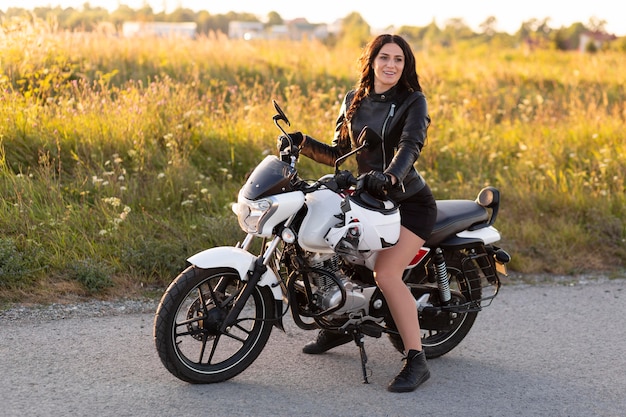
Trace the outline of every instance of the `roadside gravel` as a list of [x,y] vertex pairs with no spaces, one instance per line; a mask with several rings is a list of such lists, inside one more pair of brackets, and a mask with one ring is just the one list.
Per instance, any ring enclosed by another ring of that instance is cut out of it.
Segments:
[[82,302],[66,304],[56,303],[47,305],[27,306],[15,305],[5,310],[0,310],[0,323],[20,321],[20,322],[60,320],[74,318],[91,318],[129,314],[146,313],[153,313],[156,309],[158,304],[158,300],[146,299],[119,299],[114,301],[93,300]]

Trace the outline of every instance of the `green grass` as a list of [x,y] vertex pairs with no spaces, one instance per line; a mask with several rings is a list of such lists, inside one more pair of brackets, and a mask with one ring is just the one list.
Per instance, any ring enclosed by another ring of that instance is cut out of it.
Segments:
[[[132,293],[166,285],[185,265],[186,257],[209,246],[233,244],[243,237],[229,208],[248,171],[269,152],[275,152],[272,99],[278,99],[292,121],[292,128],[329,142],[342,95],[355,82],[358,51],[328,48],[315,42],[246,42],[223,39],[173,40],[107,38],[103,36],[56,33],[36,24],[28,30],[5,30],[0,69],[0,215],[0,299],[18,301],[69,296],[102,296]],[[626,262],[625,198],[626,151],[623,130],[626,113],[626,93],[621,69],[626,67],[626,55],[610,52],[591,55],[550,51],[490,50],[483,49],[419,50],[416,60],[433,122],[418,168],[428,180],[438,198],[473,198],[484,185],[496,185],[502,192],[502,207],[497,225],[503,234],[502,245],[514,256],[510,267],[517,272],[570,274],[619,271]],[[303,159],[300,174],[310,179],[330,170]]]

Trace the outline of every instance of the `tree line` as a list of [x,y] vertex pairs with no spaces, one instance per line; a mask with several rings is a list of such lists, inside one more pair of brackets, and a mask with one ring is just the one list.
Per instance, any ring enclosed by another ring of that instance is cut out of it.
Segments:
[[[532,48],[542,48],[562,50],[574,50],[579,48],[581,35],[587,33],[602,40],[600,48],[598,42],[589,44],[587,48],[589,52],[594,52],[598,49],[611,49],[626,52],[626,37],[619,38],[606,32],[606,21],[592,16],[587,23],[577,22],[567,27],[554,28],[550,26],[550,18],[539,19],[535,18],[522,22],[518,30],[513,34],[497,31],[498,22],[495,17],[489,15],[479,26],[479,30],[475,31],[468,26],[462,18],[448,19],[441,28],[434,21],[424,27],[412,26],[403,26],[396,28],[388,28],[414,42],[426,45],[454,46],[461,44],[477,45],[486,43],[504,47],[526,45]],[[8,8],[6,12],[0,11],[0,18],[4,24],[12,19],[38,19],[51,23],[57,30],[91,32],[105,29],[120,32],[123,23],[129,21],[196,22],[198,36],[207,36],[213,34],[227,34],[230,21],[260,22],[259,17],[251,13],[230,12],[223,14],[212,14],[206,10],[195,11],[180,7],[170,13],[161,12],[157,13],[148,5],[135,9],[121,3],[112,13],[101,7],[93,7],[86,2],[80,9],[55,7],[38,7],[31,10],[16,7]],[[338,34],[332,34],[325,42],[331,44],[348,40],[354,43],[364,44],[371,36],[371,27],[358,12],[352,12],[342,19],[342,31]],[[266,16],[265,25],[270,26],[286,23],[278,12],[272,11]]]

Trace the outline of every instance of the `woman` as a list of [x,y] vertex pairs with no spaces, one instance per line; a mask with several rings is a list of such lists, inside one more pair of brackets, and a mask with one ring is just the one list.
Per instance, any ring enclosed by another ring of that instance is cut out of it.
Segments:
[[[410,392],[430,377],[421,343],[421,336],[415,300],[402,280],[403,271],[432,232],[437,212],[435,200],[429,188],[414,166],[424,145],[430,121],[426,100],[418,80],[414,55],[408,43],[401,36],[385,34],[377,37],[366,46],[360,59],[361,69],[360,78],[355,88],[345,96],[337,122],[332,145],[322,143],[299,132],[291,134],[293,144],[299,147],[302,154],[318,162],[333,165],[337,158],[349,152],[363,127],[368,126],[376,131],[383,139],[381,147],[375,150],[363,150],[357,156],[359,174],[365,175],[365,187],[373,195],[385,195],[399,204],[401,216],[401,230],[398,243],[393,247],[378,254],[374,270],[374,277],[386,300],[404,345],[406,354],[403,370],[388,384],[388,390],[394,392]],[[305,353],[318,354],[352,340],[351,336],[321,330],[316,341],[307,344],[303,349]],[[285,138],[281,137],[278,144],[281,149],[288,145]]]

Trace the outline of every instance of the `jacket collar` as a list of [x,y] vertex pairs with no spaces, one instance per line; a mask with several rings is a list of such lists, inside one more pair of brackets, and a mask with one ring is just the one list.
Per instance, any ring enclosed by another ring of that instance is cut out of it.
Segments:
[[383,93],[377,94],[373,92],[370,93],[369,96],[372,101],[382,102],[386,102],[390,101],[395,97],[397,96],[398,92],[398,88],[397,84],[391,88]]

